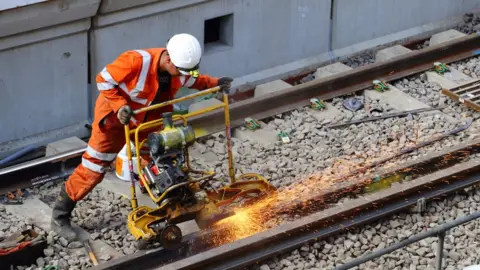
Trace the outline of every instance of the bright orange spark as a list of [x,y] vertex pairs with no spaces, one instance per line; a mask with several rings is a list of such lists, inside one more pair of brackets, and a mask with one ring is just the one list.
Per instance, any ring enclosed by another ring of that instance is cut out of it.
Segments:
[[[337,160],[331,167],[326,169],[321,174],[315,174],[295,184],[279,190],[275,193],[251,205],[244,207],[234,209],[235,215],[224,219],[218,222],[215,226],[222,229],[221,236],[213,237],[213,241],[215,245],[219,245],[245,238],[268,229],[279,225],[287,218],[292,217],[303,212],[311,212],[310,209],[317,209],[325,206],[325,203],[320,195],[329,189],[335,184],[345,180],[346,177],[353,172],[356,176],[355,170],[359,165],[347,160]],[[359,164],[364,164],[364,161]]]
[[[302,214],[320,210],[333,200],[340,199],[322,196],[333,190],[337,190],[342,187],[344,188],[338,196],[343,196],[342,194],[354,191],[357,187],[346,188],[349,186],[341,182],[350,182],[355,179],[361,178],[371,172],[376,166],[370,165],[380,162],[384,169],[391,167],[398,166],[398,157],[383,163],[385,152],[384,150],[382,155],[374,159],[365,158],[358,155],[353,155],[342,160],[338,159],[329,167],[320,172],[310,176],[289,186],[280,189],[276,192],[250,205],[234,209],[235,215],[219,221],[214,226],[220,229],[221,233],[212,237],[214,246],[217,246],[245,238],[277,226],[290,219]],[[371,183],[371,179],[366,178],[363,183],[367,185]],[[407,168],[402,171],[405,173],[413,170],[412,168]]]

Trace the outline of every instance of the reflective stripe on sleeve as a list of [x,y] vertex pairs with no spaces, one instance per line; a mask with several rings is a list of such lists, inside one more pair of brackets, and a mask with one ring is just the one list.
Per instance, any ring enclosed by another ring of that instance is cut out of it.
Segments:
[[114,85],[113,85],[109,83],[105,82],[103,83],[97,83],[97,89],[100,91],[109,90],[114,88]]

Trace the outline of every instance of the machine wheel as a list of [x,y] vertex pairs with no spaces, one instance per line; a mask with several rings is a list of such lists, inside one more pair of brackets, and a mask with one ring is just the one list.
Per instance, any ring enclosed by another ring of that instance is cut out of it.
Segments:
[[176,249],[180,246],[182,239],[182,234],[181,230],[178,226],[174,225],[167,225],[161,232],[158,236],[159,239],[158,239],[162,246],[166,249]]
[[138,250],[142,250],[146,249],[149,243],[147,240],[141,238],[136,241],[136,245]]

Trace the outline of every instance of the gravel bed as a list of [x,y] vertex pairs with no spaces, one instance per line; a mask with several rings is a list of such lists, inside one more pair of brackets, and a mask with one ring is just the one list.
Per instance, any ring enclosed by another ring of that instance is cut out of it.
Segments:
[[[437,226],[476,212],[480,209],[480,191],[479,187],[467,189],[447,198],[427,203],[427,213],[417,213],[414,209],[396,215],[391,218],[370,224],[330,238],[305,245],[301,248],[259,263],[249,269],[274,270],[331,269],[354,259],[365,255],[373,251],[382,249]],[[353,269],[390,269],[394,270],[427,269],[434,269],[437,238],[428,238],[373,260]],[[444,252],[444,269],[448,270],[461,269],[469,265],[480,263],[477,251],[480,246],[478,235],[480,231],[480,220],[476,220],[453,229],[449,231],[445,239]]]
[[[92,266],[89,259],[84,250],[82,243],[77,241],[73,242],[69,242],[65,239],[57,236],[54,232],[48,232],[36,226],[33,226],[34,231],[45,238],[47,241],[48,247],[44,251],[45,256],[37,258],[36,264],[22,266],[18,266],[14,269],[23,270],[43,269],[43,267],[52,266],[56,266],[60,269],[70,269],[75,270],[88,268]],[[4,239],[14,233],[27,229],[32,228],[33,222],[23,217],[11,213],[5,210],[4,206],[0,205],[0,220],[3,220],[0,224],[0,239]]]
[[472,78],[476,79],[480,78],[480,57],[476,56],[471,58],[454,63],[449,64],[452,68],[456,69],[461,72],[462,72],[468,76],[472,77]]
[[[471,34],[480,31],[480,14],[466,13],[463,18],[463,22],[457,25],[452,28],[466,34]],[[375,56],[377,51],[373,50],[374,51],[368,51],[363,53],[359,55],[354,56],[342,62],[344,64],[350,67],[354,68],[363,66],[375,62]],[[423,43],[415,45],[414,50],[417,50],[429,47],[430,42],[428,38]],[[477,68],[476,75],[478,76],[480,70]]]
[[365,52],[354,56],[342,62],[344,64],[352,68],[355,68],[363,66],[375,62],[375,57],[376,51],[367,51]]
[[[135,242],[133,237],[128,231],[126,223],[128,214],[131,209],[129,200],[97,186],[93,191],[77,204],[72,213],[72,221],[90,233],[90,237],[91,241],[99,239],[113,247],[122,254],[128,255],[136,252]],[[48,248],[44,250],[44,256],[37,259],[37,263],[29,266],[19,266],[15,269],[25,270],[26,269],[42,269],[38,267],[52,266],[56,266],[60,269],[86,269],[92,266],[90,260],[85,252],[83,245],[79,241],[70,242],[63,238],[57,236],[55,232],[51,231],[47,232],[41,228],[35,226],[35,231],[47,238]],[[2,222],[0,226],[0,239],[29,226],[33,222],[25,218],[13,215],[6,211],[4,207],[0,204],[0,219]],[[62,183],[49,183],[38,187],[28,189],[30,196],[38,198],[53,208],[54,202]],[[97,258],[100,262],[107,261],[111,259],[110,255],[106,254]]]
[[121,253],[128,255],[135,253],[137,250],[135,246],[135,239],[130,233],[127,228],[127,220],[129,212],[132,210],[130,200],[122,196],[98,187],[86,196],[84,200],[80,201],[73,214],[72,221],[76,223],[88,231],[92,240],[100,239],[114,248]]
[[426,73],[421,74],[401,79],[391,84],[400,90],[408,94],[418,100],[432,107],[437,106],[443,106],[453,104],[447,102],[452,100],[441,94],[441,87],[439,84],[428,81]]
[[463,20],[464,20],[461,24],[457,25],[454,29],[455,29],[466,34],[471,34],[480,31],[480,14],[476,14],[468,13],[464,15]]
[[425,73],[401,79],[392,84],[398,89],[408,94],[418,100],[432,107],[441,107],[446,106],[448,107],[440,111],[447,113],[450,118],[458,121],[470,117],[476,118],[480,117],[480,113],[473,110],[459,103],[454,101],[441,93],[441,86],[433,82],[429,82]]
[[[436,115],[393,118],[381,121],[371,122],[334,129],[325,128],[327,123],[319,123],[315,117],[315,112],[308,108],[302,108],[274,118],[267,123],[273,130],[290,132],[293,143],[285,145],[279,142],[266,146],[253,142],[243,142],[233,138],[233,148],[238,174],[253,171],[263,175],[278,187],[287,187],[320,171],[326,172],[330,171],[355,168],[371,160],[392,154],[404,147],[408,146],[455,127],[455,124],[449,123],[440,115]],[[91,233],[92,240],[100,239],[124,254],[136,253],[133,238],[127,231],[125,221],[130,207],[127,199],[96,187],[84,200],[79,202],[73,213],[73,221]],[[73,269],[84,269],[91,265],[88,259],[82,252],[75,256],[76,243],[69,243],[50,232],[48,236],[50,240],[50,248],[44,252],[47,256],[39,259],[38,265],[47,264],[69,267]],[[195,147],[203,148],[203,153],[210,151],[217,156],[218,161],[213,162],[216,172],[227,181],[227,158],[224,148],[224,137],[218,136],[210,138],[202,143],[196,143]],[[402,161],[416,159],[432,151],[442,150],[446,146],[454,145],[469,139],[468,134],[448,139],[425,148],[415,153],[405,156]],[[51,205],[58,191],[59,185],[45,185],[32,191]],[[362,110],[354,114],[343,108],[341,97],[331,101],[335,107],[345,113],[334,121],[343,121],[365,117],[366,113]],[[388,112],[394,111],[387,105],[371,101],[380,110]],[[209,166],[193,156],[193,165],[207,167]],[[296,217],[281,217],[273,224],[278,224]],[[17,221],[9,216],[5,220]],[[216,187],[220,187],[223,183],[215,183]],[[362,100],[363,96],[356,96]],[[20,267],[17,269],[29,269]]]
[[[137,251],[134,238],[128,231],[126,222],[128,214],[131,210],[130,200],[122,196],[97,186],[94,190],[87,195],[84,199],[78,202],[72,213],[72,221],[90,233],[91,240],[95,240],[99,239],[113,247],[122,254],[129,255]],[[60,184],[55,185],[43,186],[32,191],[43,201],[53,207],[55,198],[60,188]]]
[[[0,239],[2,240],[8,237],[12,234],[30,227],[33,223],[29,220],[9,212],[7,212],[4,206],[0,204],[0,220],[2,221],[0,224]],[[34,230],[38,233],[42,233],[44,232],[40,231]]]
[[[262,145],[254,141],[242,141],[232,138],[232,147],[237,174],[248,172],[256,172],[261,174],[278,187],[288,185],[306,177],[333,164],[335,160],[354,160],[360,164],[368,160],[382,158],[395,153],[400,150],[451,130],[464,124],[467,117],[480,115],[471,110],[458,105],[445,99],[444,103],[451,106],[444,110],[450,117],[443,114],[436,113],[413,115],[363,123],[332,129],[327,127],[329,121],[319,122],[316,117],[316,112],[307,107],[274,117],[267,123],[268,127],[276,132],[283,131],[289,133],[292,143],[284,144],[278,141],[268,145]],[[218,136],[202,140],[195,144],[200,153],[216,157],[215,162],[208,164],[214,167],[220,177],[226,178],[227,166],[227,155],[224,148],[224,136]],[[438,87],[425,81],[418,82],[419,78],[411,78],[411,80],[405,79],[395,84],[401,90],[433,106],[439,102],[440,98]],[[461,143],[470,138],[469,131],[464,134],[449,138],[443,141],[424,148],[406,157],[411,159],[420,156],[429,151],[441,150],[443,145],[451,146]],[[362,109],[354,113],[347,110],[343,107],[343,98],[334,98],[330,103],[343,113],[337,116],[333,122],[340,122],[360,119],[366,116],[366,111]],[[376,115],[395,111],[387,104],[383,104],[376,100],[368,100],[369,105],[372,115]],[[199,158],[193,157],[194,166],[206,167],[208,162],[203,161]],[[363,102],[364,96],[356,96]],[[459,122],[450,122],[452,117]],[[222,183],[216,183],[218,188]],[[401,86],[405,81],[406,87]]]

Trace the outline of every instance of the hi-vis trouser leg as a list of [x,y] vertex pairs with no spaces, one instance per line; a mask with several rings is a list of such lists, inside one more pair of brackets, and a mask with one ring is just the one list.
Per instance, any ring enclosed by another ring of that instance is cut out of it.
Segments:
[[[99,183],[103,180],[106,170],[115,159],[118,152],[122,149],[125,144],[125,138],[124,127],[119,121],[114,113],[110,113],[101,124],[94,122],[92,126],[92,132],[91,137],[88,143],[87,150],[82,156],[82,162],[74,171],[65,184],[67,193],[72,200],[77,201],[82,199]],[[151,130],[141,131],[138,138],[143,141]],[[148,121],[158,119],[162,111],[159,111],[147,118]],[[145,157],[146,161],[150,157]]]
[[92,132],[86,152],[82,156],[82,163],[75,169],[73,173],[65,183],[68,196],[74,201],[78,201],[82,199],[99,183],[103,180],[107,168],[116,157],[117,153],[121,150],[125,142],[124,128],[116,118],[116,114],[110,114],[107,118],[104,124],[93,123],[92,128]]
[[[87,150],[82,156],[82,162],[74,171],[65,184],[67,193],[72,200],[77,201],[82,199],[99,183],[103,180],[106,170],[115,159],[118,152],[122,149],[125,144],[125,135],[124,127],[117,118],[116,114],[112,112],[100,124],[95,120],[92,126],[92,132],[91,137],[88,143]],[[152,121],[161,118],[162,113],[171,110],[163,108],[155,111],[148,115],[146,121]],[[145,130],[139,133],[139,137],[140,141],[144,140],[152,130]],[[149,160],[149,156],[145,156],[145,160]],[[156,127],[157,131],[162,127]],[[132,124],[131,128],[135,128]]]

